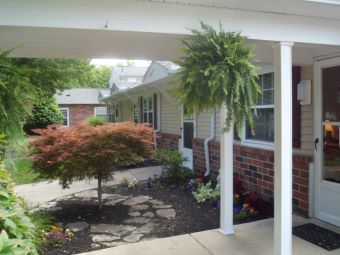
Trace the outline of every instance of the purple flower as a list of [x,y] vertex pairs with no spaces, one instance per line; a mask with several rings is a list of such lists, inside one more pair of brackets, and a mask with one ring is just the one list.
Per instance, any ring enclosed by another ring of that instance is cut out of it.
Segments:
[[234,212],[235,214],[239,214],[241,210],[241,207],[239,206],[235,206],[234,208]]
[[212,200],[211,199],[211,204],[215,209],[216,207],[216,209],[220,207],[220,200],[216,199]]

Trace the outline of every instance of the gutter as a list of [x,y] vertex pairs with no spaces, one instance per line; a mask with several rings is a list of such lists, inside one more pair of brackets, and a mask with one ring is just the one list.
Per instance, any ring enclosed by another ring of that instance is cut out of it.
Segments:
[[204,175],[205,176],[209,176],[211,171],[209,155],[209,142],[213,140],[215,137],[215,129],[216,115],[216,111],[215,108],[211,116],[211,127],[210,136],[205,139],[204,144],[205,157],[206,171]]

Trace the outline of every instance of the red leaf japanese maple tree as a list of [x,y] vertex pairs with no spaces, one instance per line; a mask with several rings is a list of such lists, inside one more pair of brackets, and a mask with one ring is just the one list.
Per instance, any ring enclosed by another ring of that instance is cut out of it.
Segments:
[[100,211],[103,207],[102,196],[102,182],[107,181],[113,178],[114,171],[117,171],[120,167],[133,165],[141,161],[153,153],[153,130],[146,125],[129,122],[122,122],[120,123],[108,123],[96,126],[86,124],[76,127],[65,127],[56,125],[52,125],[45,129],[35,130],[41,136],[32,142],[34,148],[33,159],[33,166],[41,175],[59,179],[61,185],[66,188],[74,181],[88,179],[98,179],[98,206]]

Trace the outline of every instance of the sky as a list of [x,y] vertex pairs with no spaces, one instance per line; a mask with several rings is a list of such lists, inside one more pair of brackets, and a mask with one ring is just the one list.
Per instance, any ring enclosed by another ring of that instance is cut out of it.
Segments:
[[[92,58],[91,63],[97,66],[103,65],[110,66],[116,66],[117,64],[121,64],[126,65],[128,60],[124,59],[93,59]],[[132,60],[135,64],[135,66],[148,66],[151,62],[152,61],[140,60]]]

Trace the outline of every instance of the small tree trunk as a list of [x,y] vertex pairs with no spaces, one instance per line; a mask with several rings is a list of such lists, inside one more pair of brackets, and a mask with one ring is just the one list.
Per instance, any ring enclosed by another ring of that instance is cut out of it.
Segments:
[[102,196],[102,179],[100,175],[98,177],[98,191],[97,189],[98,197],[98,207],[99,211],[102,211],[103,207]]

